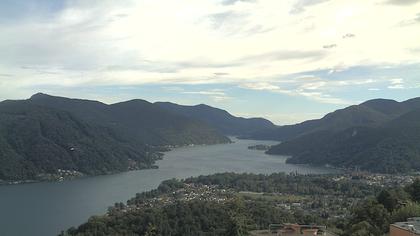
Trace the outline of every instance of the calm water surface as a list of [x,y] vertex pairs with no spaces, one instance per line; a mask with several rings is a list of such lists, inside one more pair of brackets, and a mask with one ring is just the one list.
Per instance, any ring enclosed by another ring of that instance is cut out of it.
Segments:
[[124,202],[139,192],[150,190],[157,187],[162,180],[173,178],[181,178],[223,172],[237,172],[262,173],[285,172],[312,173],[330,173],[335,171],[331,169],[296,165],[285,164],[285,157],[265,155],[263,151],[247,150],[248,145],[265,144],[277,144],[271,141],[239,140],[234,139],[235,143],[218,145],[179,148],[165,154],[164,159],[158,162],[159,169],[135,171],[113,175],[93,177],[63,182],[41,183],[7,186],[0,186],[0,236],[42,236],[57,235],[61,230],[84,223],[90,216],[105,213],[108,206],[112,205],[116,202]]

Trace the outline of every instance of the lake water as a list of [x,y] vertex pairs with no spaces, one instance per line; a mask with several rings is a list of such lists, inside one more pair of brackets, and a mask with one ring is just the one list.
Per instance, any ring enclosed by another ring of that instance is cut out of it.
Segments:
[[270,141],[240,140],[234,139],[235,143],[209,146],[200,146],[179,148],[166,153],[163,160],[158,162],[159,169],[134,171],[113,175],[93,177],[61,182],[54,182],[4,186],[0,186],[0,236],[42,236],[57,235],[60,231],[84,222],[91,216],[105,213],[107,208],[117,202],[124,202],[139,192],[150,190],[157,187],[162,180],[173,178],[184,178],[194,176],[224,172],[272,173],[277,172],[322,173],[331,173],[335,170],[324,168],[285,164],[285,157],[277,156],[269,156],[260,151],[246,149],[249,145],[264,144],[272,145],[277,143]]

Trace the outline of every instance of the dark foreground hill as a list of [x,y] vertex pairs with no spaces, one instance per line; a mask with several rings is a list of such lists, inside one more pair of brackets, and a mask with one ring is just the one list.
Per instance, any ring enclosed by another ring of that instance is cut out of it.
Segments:
[[172,103],[168,102],[157,102],[155,104],[171,112],[202,121],[217,129],[221,132],[226,135],[248,135],[255,132],[263,130],[272,129],[276,127],[273,123],[268,120],[261,118],[248,118],[236,117],[224,110],[216,108],[202,104],[193,106],[185,106]]
[[203,122],[166,111],[158,106],[143,100],[133,100],[110,105],[94,101],[56,97],[44,94],[37,94],[26,100],[9,101],[0,102],[0,181],[59,178],[60,170],[70,171],[77,174],[92,175],[112,173],[133,169],[150,168],[156,159],[161,156],[157,150],[164,146],[173,146],[195,144],[209,144],[226,143],[231,141],[215,129]]
[[389,100],[373,100],[328,114],[323,119],[309,122],[316,123],[312,128],[298,134],[294,132],[294,137],[288,136],[288,140],[271,148],[267,153],[276,154],[291,155],[287,162],[298,164],[310,164],[323,165],[327,164],[347,168],[358,168],[365,170],[390,173],[414,171],[420,171],[420,99],[412,99],[401,103]]
[[90,175],[103,174],[133,169],[150,167],[158,156],[152,153],[148,153],[148,149],[144,144],[132,145],[117,138],[110,130],[93,126],[79,119],[67,112],[55,110],[35,105],[29,101],[5,101],[0,104],[0,180],[20,180],[45,178],[49,174],[57,174],[58,169],[77,171]]
[[85,121],[91,124],[106,127],[112,130],[121,138],[128,142],[135,143],[143,143],[160,146],[165,145],[211,144],[230,142],[229,140],[215,129],[207,124],[184,116],[167,111],[154,104],[138,99],[108,105],[101,102],[52,96],[44,94],[36,94],[30,98],[30,101],[41,106],[67,111]]

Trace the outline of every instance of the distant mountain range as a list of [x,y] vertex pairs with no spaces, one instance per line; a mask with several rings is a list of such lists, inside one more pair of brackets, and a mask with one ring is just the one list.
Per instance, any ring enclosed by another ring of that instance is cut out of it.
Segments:
[[236,117],[223,110],[202,104],[194,106],[184,106],[167,102],[152,103],[139,99],[108,105],[101,102],[52,96],[39,93],[26,100],[7,100],[0,103],[0,180],[15,180],[38,179],[57,174],[58,169],[76,171],[88,175],[106,174],[134,169],[149,168],[161,157],[160,151],[167,147],[197,144],[214,144],[231,142],[225,135],[233,135],[247,138],[279,140],[281,143],[270,148],[266,153],[289,155],[288,163],[326,165],[389,173],[413,171],[420,171],[420,98],[411,99],[403,102],[381,99],[372,100],[329,113],[321,119],[306,121],[295,125],[277,126],[265,119]]
[[354,105],[328,114],[321,119],[309,120],[298,124],[281,126],[270,129],[260,130],[243,137],[245,138],[256,139],[266,139],[284,141],[317,131],[326,130],[336,131],[343,130],[350,127],[357,126],[375,127],[400,116],[412,110],[420,108],[420,98],[414,98],[400,103],[394,100],[378,99],[370,100],[359,105]]
[[[224,111],[204,105],[192,107],[191,111],[175,110],[167,107],[162,103],[153,104],[139,99],[108,105],[101,102],[52,96],[40,93],[26,100],[9,100],[0,102],[0,180],[15,180],[40,179],[46,176],[57,174],[58,169],[77,171],[87,175],[105,174],[133,169],[150,168],[156,159],[160,157],[159,151],[163,147],[196,144],[209,144],[226,143],[231,141],[224,135],[240,134],[273,126],[271,122],[260,119],[245,119],[235,117]],[[232,129],[224,129],[225,124],[230,124]],[[205,106],[205,110],[192,108]],[[218,114],[212,117],[207,116],[211,113]],[[172,104],[173,107],[188,107]]]
[[194,119],[202,121],[215,128],[223,134],[228,135],[244,136],[261,130],[272,129],[276,127],[271,121],[261,118],[248,118],[236,117],[230,114],[226,111],[203,104],[198,105],[194,106],[185,106],[172,103],[168,102],[157,102],[155,104],[168,111],[188,117]]
[[299,124],[280,127],[274,129],[256,132],[247,137],[262,139],[272,139],[284,141],[280,144],[272,147],[267,153],[276,154],[291,155],[287,162],[298,164],[310,164],[323,165],[327,164],[347,168],[358,168],[370,171],[392,173],[399,172],[420,171],[420,97],[402,102],[397,102],[392,100],[378,99],[372,100],[330,113],[321,119],[307,121]]
[[72,99],[41,94],[36,94],[29,99],[31,103],[48,108],[66,111],[83,120],[89,123],[111,129],[115,134],[126,142],[135,143],[143,143],[156,146],[173,145],[206,144],[225,143],[230,141],[224,135],[212,127],[202,122],[177,114],[162,109],[158,106],[143,100],[137,99],[108,105],[101,102],[77,99]]

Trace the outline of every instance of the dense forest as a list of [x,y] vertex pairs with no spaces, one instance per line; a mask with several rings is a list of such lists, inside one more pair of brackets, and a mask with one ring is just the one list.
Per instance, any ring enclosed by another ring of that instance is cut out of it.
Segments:
[[140,144],[134,146],[119,139],[109,130],[93,126],[81,120],[66,112],[53,110],[48,108],[37,106],[25,101],[9,101],[0,103],[0,180],[42,179],[46,174],[57,173],[57,169],[74,170],[90,175],[111,173],[124,170],[150,167],[160,155],[144,145]]
[[198,120],[189,118],[163,109],[156,105],[143,100],[137,99],[108,105],[101,102],[52,96],[44,94],[35,94],[29,99],[31,103],[41,106],[68,112],[82,120],[93,125],[105,127],[111,130],[121,138],[128,142],[135,143],[142,143],[157,146],[170,145],[209,144],[226,143],[230,141],[229,139],[212,127],[205,123]]
[[261,118],[248,118],[236,117],[230,114],[226,111],[203,104],[198,105],[194,106],[185,106],[172,103],[168,102],[159,102],[154,103],[166,110],[188,117],[202,121],[210,125],[218,130],[224,134],[229,135],[244,136],[262,130],[268,130],[272,129],[276,127],[273,123],[268,120]]
[[[226,173],[187,179],[183,181],[175,180],[164,181],[158,188],[149,192],[139,193],[125,204],[117,203],[109,209],[106,215],[92,217],[84,224],[76,228],[71,228],[60,234],[65,235],[197,235],[247,235],[251,230],[260,229],[267,229],[270,223],[294,223],[309,224],[313,223],[327,225],[330,230],[340,235],[381,235],[387,231],[390,222],[404,220],[408,217],[420,214],[419,196],[420,188],[420,181],[418,180],[404,188],[399,188],[393,185],[389,191],[380,186],[373,186],[357,179],[338,180],[335,175],[295,175],[279,174],[263,175]],[[284,203],[298,202],[303,205],[292,209],[283,208]],[[341,217],[337,217],[334,213],[340,213]]]
[[270,149],[267,153],[274,154],[280,153],[292,156],[287,163],[306,163],[318,165],[328,164],[340,167],[349,168],[357,167],[361,169],[375,172],[394,173],[420,171],[420,110],[415,110],[382,125],[378,127],[354,127],[343,131],[337,132],[320,131],[285,142]]
[[420,120],[420,99],[412,99],[401,103],[390,100],[373,100],[328,114],[322,119],[305,122],[294,126],[283,127],[283,131],[278,130],[282,135],[294,131],[283,142],[269,149],[266,153],[273,154],[290,155],[288,163],[298,164],[331,165],[344,168],[356,168],[373,172],[392,173],[420,171]]
[[162,156],[161,151],[174,146],[196,144],[214,144],[231,142],[228,138],[213,128],[203,122],[169,112],[151,103],[141,100],[135,100],[109,105],[94,101],[56,97],[43,94],[37,94],[26,100],[9,100],[0,102],[0,182],[35,180],[53,180],[84,175],[92,175],[105,174],[137,169],[149,168],[154,167],[154,162]]
[[354,207],[351,212],[351,217],[342,223],[343,236],[361,236],[366,235],[381,236],[388,232],[389,228],[389,224],[396,222],[403,222],[412,217],[416,217],[420,216],[420,180],[416,179],[413,183],[402,188],[383,189],[376,197],[371,197],[361,202]]
[[106,217],[93,217],[85,224],[76,229],[72,228],[61,235],[149,235],[162,235],[185,236],[208,235],[218,236],[221,235],[231,236],[238,235],[246,235],[249,229],[256,224],[262,224],[267,225],[271,222],[294,220],[294,216],[288,213],[274,209],[260,201],[250,203],[237,198],[236,201],[229,202],[225,204],[220,204],[213,202],[195,200],[187,202],[180,202],[162,207],[142,209],[134,212],[126,213],[117,212]]
[[414,98],[403,102],[398,102],[393,100],[381,99],[375,99],[364,102],[358,105],[353,105],[327,114],[320,119],[310,120],[300,123],[292,125],[286,125],[277,127],[270,129],[259,130],[243,138],[260,139],[266,139],[282,141],[288,141],[298,137],[321,131],[335,132],[345,130],[354,127],[377,127],[412,111],[420,109],[420,98]]

